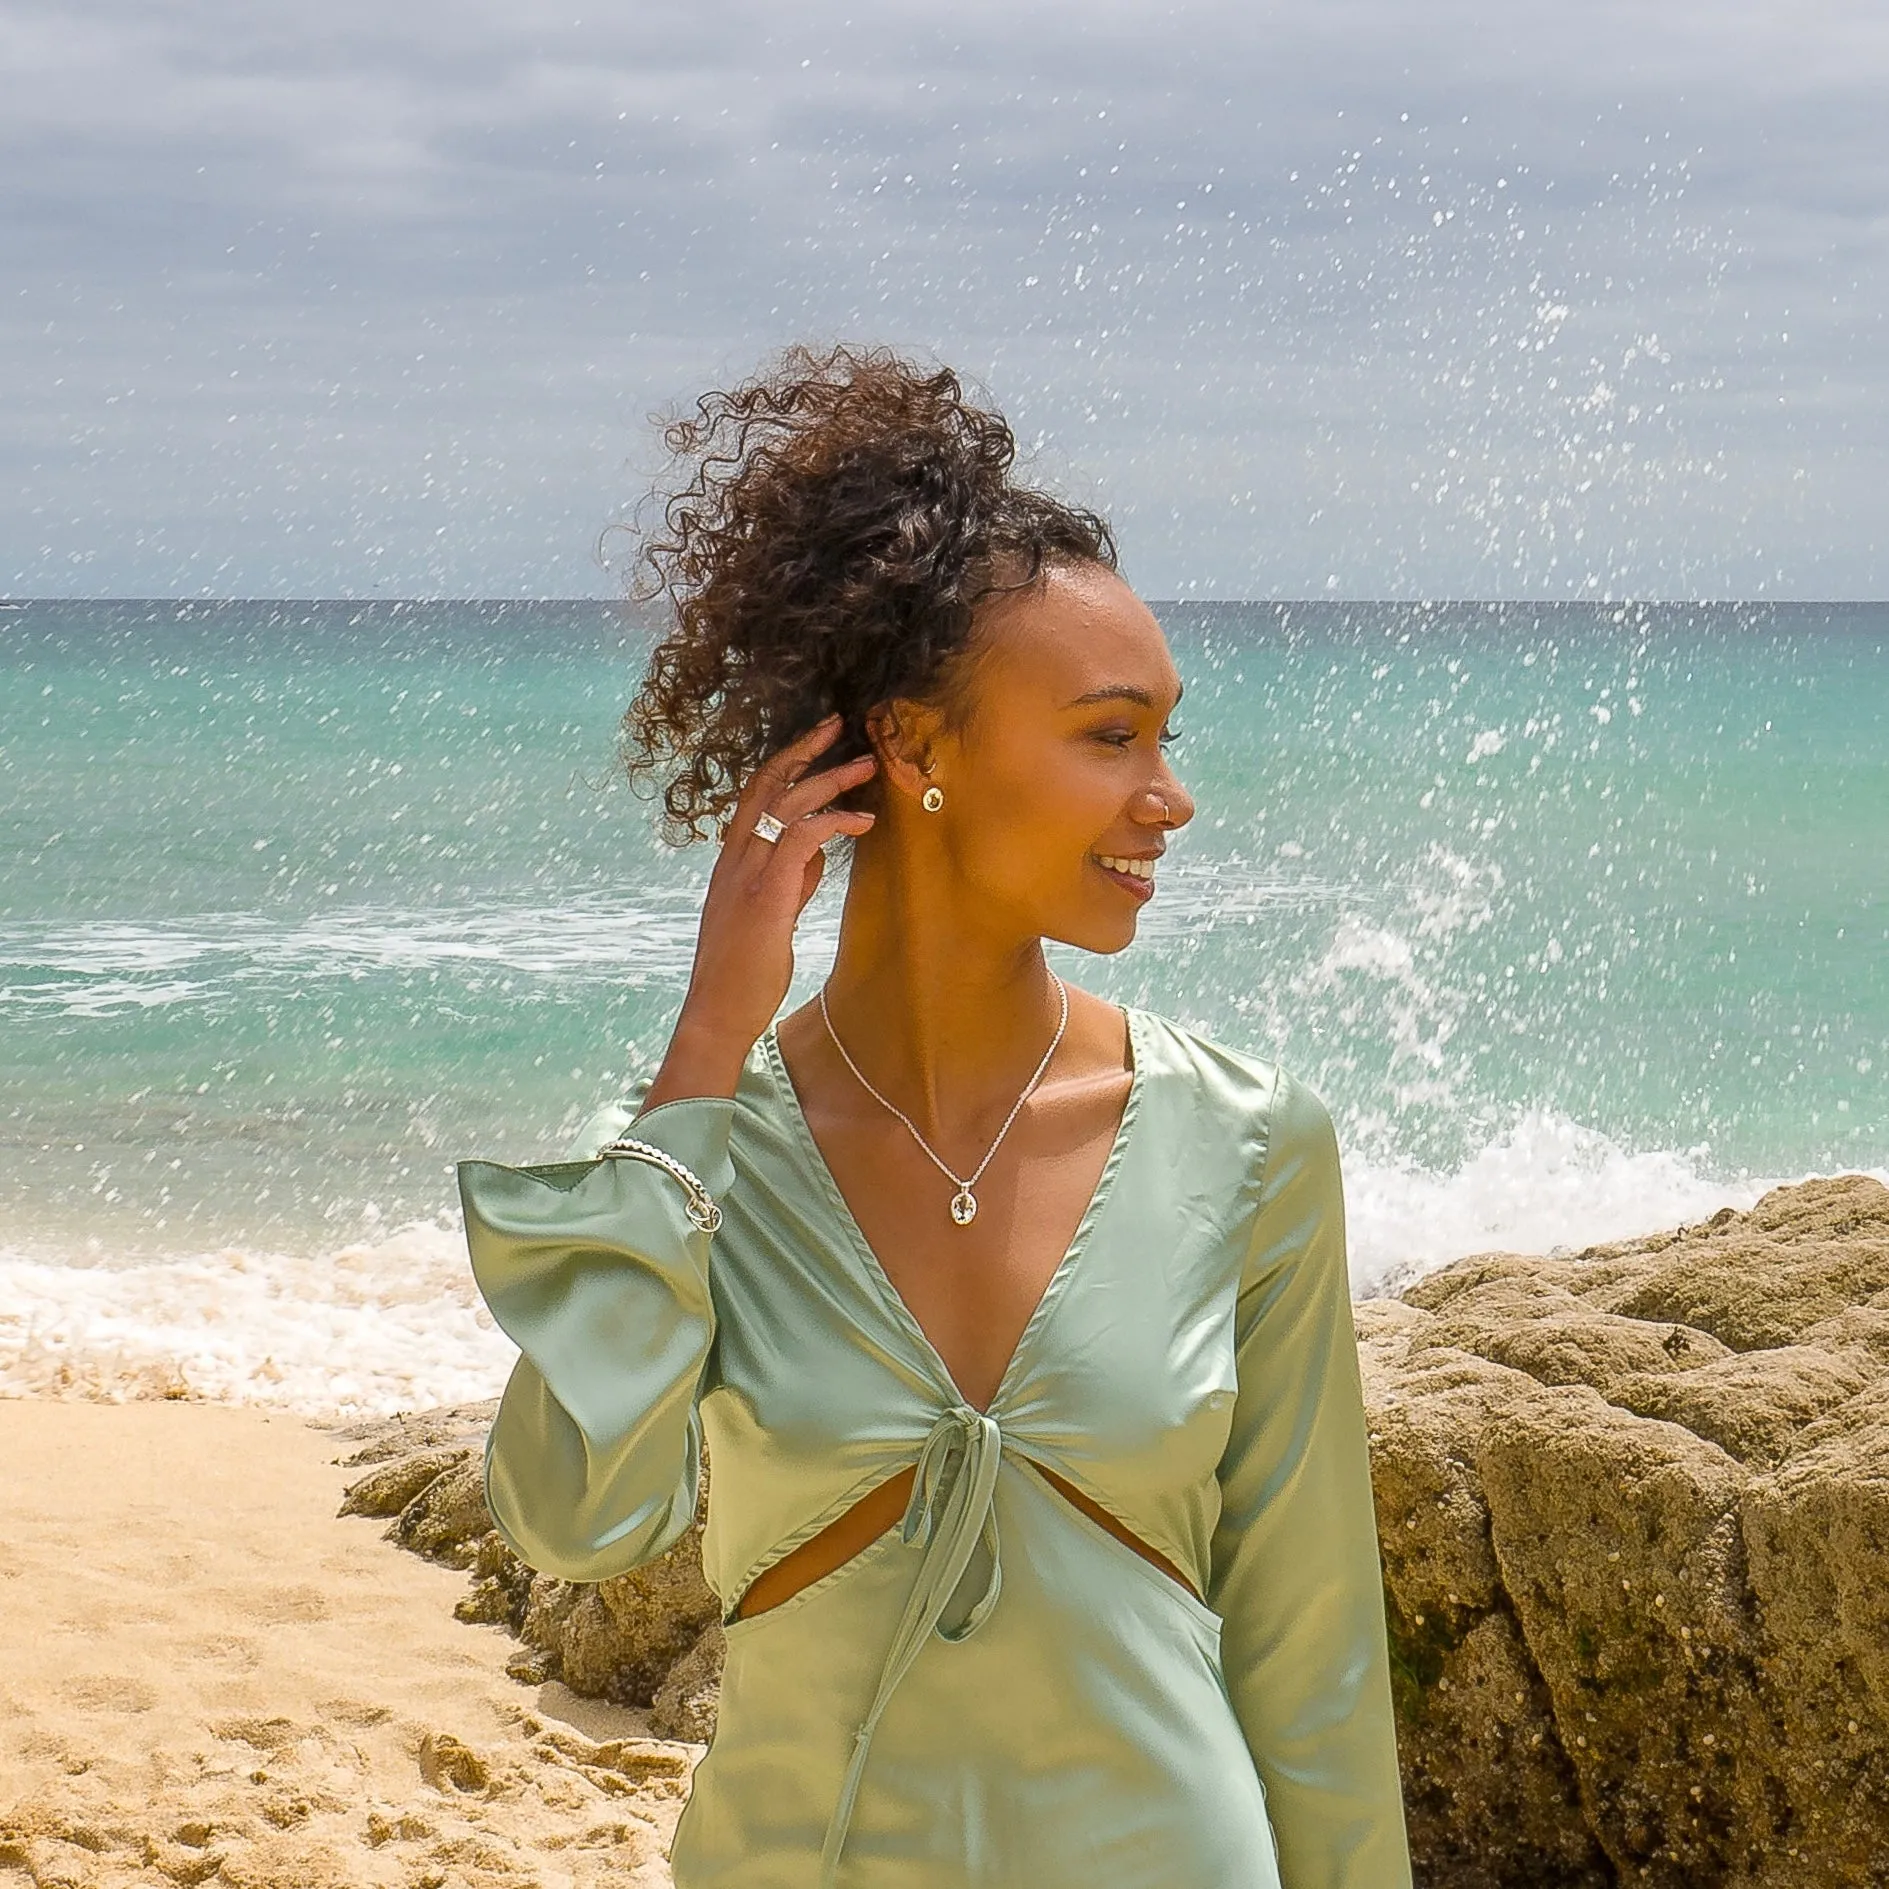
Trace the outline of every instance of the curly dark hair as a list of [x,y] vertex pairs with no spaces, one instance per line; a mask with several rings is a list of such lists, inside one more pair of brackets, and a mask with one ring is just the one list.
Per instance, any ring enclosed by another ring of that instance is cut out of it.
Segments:
[[679,842],[719,830],[753,768],[835,710],[844,723],[822,766],[868,751],[867,716],[893,698],[939,703],[955,714],[957,659],[968,651],[976,606],[995,593],[1026,588],[1054,563],[1116,566],[1116,545],[1104,519],[1013,480],[1016,441],[1000,413],[971,402],[955,372],[929,371],[885,348],[791,346],[746,383],[702,396],[691,416],[670,419],[663,433],[678,473],[638,561],[637,598],[674,612],[622,724],[623,759],[633,783],[661,776],[664,836]]

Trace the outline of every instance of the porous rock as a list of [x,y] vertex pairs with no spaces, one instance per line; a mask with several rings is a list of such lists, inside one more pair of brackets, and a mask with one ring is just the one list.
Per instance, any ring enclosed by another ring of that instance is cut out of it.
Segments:
[[1805,1427],[1785,1460],[1751,1484],[1742,1516],[1753,1592],[1761,1627],[1757,1656],[1775,1740],[1767,1764],[1793,1827],[1844,1872],[1822,1880],[1889,1883],[1889,1371],[1867,1389]]
[[1561,1258],[1478,1254],[1355,1309],[1369,1416],[1408,1817],[1419,1882],[1445,1889],[1643,1884],[1669,1889],[1857,1889],[1889,1882],[1889,1190],[1861,1175],[1772,1190],[1750,1210]]
[[711,1619],[690,1648],[671,1668],[652,1699],[650,1726],[661,1737],[706,1744],[714,1732],[725,1649],[721,1620]]
[[496,1398],[467,1404],[436,1407],[384,1417],[331,1420],[317,1425],[356,1445],[341,1461],[351,1467],[382,1463],[436,1449],[464,1449],[481,1445],[498,1406]]
[[1547,1280],[1495,1276],[1451,1297],[1430,1322],[1410,1335],[1414,1348],[1447,1347],[1467,1351],[1525,1373],[1544,1385],[1586,1384],[1610,1397],[1621,1380],[1637,1376],[1678,1375],[1734,1354],[1709,1333],[1679,1322],[1661,1325],[1595,1308],[1570,1291]]
[[482,1464],[477,1456],[468,1455],[439,1471],[399,1510],[388,1531],[388,1536],[416,1553],[453,1567],[470,1568],[476,1559],[478,1544],[493,1528],[485,1501]]
[[1781,1461],[1795,1446],[1807,1424],[1850,1400],[1870,1383],[1873,1372],[1812,1344],[1794,1344],[1725,1356],[1693,1370],[1660,1375],[1631,1374],[1617,1381],[1610,1395],[1614,1403],[1641,1416],[1675,1422],[1749,1466],[1768,1467]]
[[349,1486],[338,1513],[379,1517],[396,1516],[442,1472],[465,1461],[470,1452],[464,1448],[452,1449],[421,1449],[410,1455],[393,1458]]
[[705,1741],[711,1729],[720,1668],[719,1602],[701,1572],[701,1532],[706,1519],[706,1470],[693,1522],[671,1549],[648,1564],[600,1583],[570,1583],[529,1569],[497,1532],[484,1497],[482,1441],[497,1405],[485,1404],[332,1427],[359,1446],[343,1462],[368,1471],[346,1489],[340,1513],[392,1517],[387,1538],[420,1555],[471,1572],[471,1587],[454,1609],[458,1619],[505,1627],[523,1642],[507,1669],[528,1684],[557,1679],[584,1695],[648,1708],[682,1666],[663,1716],[684,1730],[662,1734]]
[[1540,1882],[1575,1889],[1611,1889],[1613,1875],[1581,1812],[1573,1769],[1555,1731],[1551,1700],[1504,1587],[1474,1445],[1528,1378],[1464,1351],[1410,1343],[1423,1332],[1425,1314],[1397,1301],[1367,1300],[1355,1307],[1367,1403],[1407,1821],[1425,1882],[1462,1889]]
[[557,1653],[561,1678],[575,1691],[627,1704],[650,1705],[674,1666],[693,1648],[706,1626],[719,1619],[719,1605],[701,1572],[699,1526],[693,1525],[667,1553],[645,1566],[594,1585],[559,1584],[569,1595],[536,1594],[522,1633],[527,1641]]

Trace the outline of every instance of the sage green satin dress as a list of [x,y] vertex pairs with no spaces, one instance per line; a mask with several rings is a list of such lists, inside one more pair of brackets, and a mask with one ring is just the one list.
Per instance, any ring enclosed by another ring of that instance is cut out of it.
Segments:
[[[640,1159],[522,1169],[469,1161],[459,1168],[473,1272],[495,1319],[522,1349],[485,1448],[486,1490],[496,1526],[527,1563],[570,1580],[602,1580],[661,1554],[693,1518],[702,1439],[714,1463],[704,1567],[728,1612],[758,1574],[906,1466],[919,1468],[904,1521],[778,1607],[729,1623],[719,1724],[677,1829],[672,1861],[677,1889],[1403,1889],[1411,1883],[1393,1720],[1379,1555],[1348,1277],[1339,1154],[1326,1108],[1293,1076],[1142,1010],[1129,1011],[1132,1087],[1098,1186],[986,1412],[968,1406],[862,1236],[812,1138],[771,1029],[749,1058],[735,1097],[670,1101],[637,1118],[633,1132],[687,1164],[721,1205],[719,1231],[698,1232],[677,1179]],[[1073,1483],[1196,1581],[1205,1605],[1053,1490],[1038,1465]],[[629,1122],[622,1107],[592,1124],[590,1152]]]

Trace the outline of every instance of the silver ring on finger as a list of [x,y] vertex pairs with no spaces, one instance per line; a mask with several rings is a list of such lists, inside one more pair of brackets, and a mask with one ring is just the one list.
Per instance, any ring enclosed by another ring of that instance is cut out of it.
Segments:
[[776,844],[786,830],[785,824],[770,811],[764,811],[754,823],[753,831],[758,838],[771,845]]

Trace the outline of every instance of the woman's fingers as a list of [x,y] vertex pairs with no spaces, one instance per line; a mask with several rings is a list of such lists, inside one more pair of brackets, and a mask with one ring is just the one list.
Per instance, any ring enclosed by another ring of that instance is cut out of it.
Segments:
[[[709,1036],[743,1040],[744,1053],[765,1027],[791,984],[794,933],[800,914],[821,880],[824,844],[839,834],[862,835],[874,825],[871,813],[836,810],[826,803],[869,776],[876,764],[870,755],[805,777],[806,766],[838,735],[840,718],[832,717],[769,759],[744,789],[730,818],[703,908],[686,1012]],[[782,824],[775,841],[758,837],[754,824],[767,811]]]
[[[724,845],[724,854],[734,852],[743,871],[766,872],[765,853],[771,852],[783,836],[768,842],[757,833],[756,823],[770,813],[790,833],[801,825],[805,817],[871,777],[878,763],[871,753],[817,772],[796,774],[795,770],[830,742],[839,724],[835,716],[831,732],[825,723],[772,759],[743,793]],[[848,829],[827,829],[823,838]],[[767,792],[770,780],[784,783]]]
[[767,808],[785,823],[791,823],[823,806],[837,795],[863,783],[876,770],[876,757],[869,753],[834,767],[806,774],[767,802]]
[[797,887],[809,859],[831,839],[841,834],[859,836],[870,830],[876,816],[868,812],[829,810],[807,815],[792,822],[772,849],[774,857],[764,868],[765,879],[772,880],[777,874],[782,881]]
[[797,780],[815,755],[831,744],[841,730],[841,716],[833,713],[761,764],[744,787],[736,803],[731,827],[737,832],[750,828],[761,811]]

